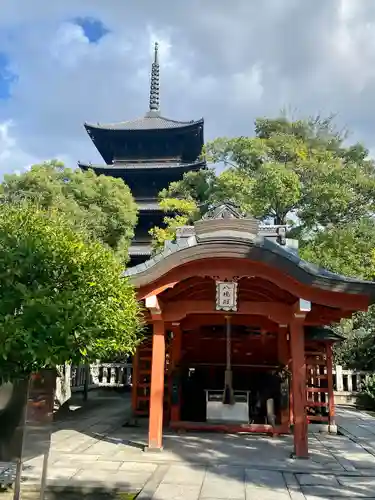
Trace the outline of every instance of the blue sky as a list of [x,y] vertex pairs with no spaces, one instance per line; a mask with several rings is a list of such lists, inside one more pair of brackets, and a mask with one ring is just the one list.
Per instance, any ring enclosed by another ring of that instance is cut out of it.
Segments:
[[205,135],[208,140],[219,136],[252,135],[255,117],[277,115],[282,108],[289,107],[299,116],[337,114],[338,124],[350,128],[353,141],[360,139],[375,153],[375,38],[375,0],[316,0],[312,2],[297,0],[213,0],[182,2],[138,0],[56,0],[49,2],[42,0],[0,0],[0,174],[26,168],[33,163],[58,157],[73,168],[78,160],[100,162],[100,158],[83,127],[83,122],[112,122],[135,118],[147,112],[150,68],[154,41],[159,41],[161,69],[161,113],[169,118],[188,120],[205,117]]
[[87,17],[78,17],[72,21],[82,27],[85,36],[86,36],[90,43],[99,43],[102,38],[107,34],[111,32],[103,23],[100,19],[98,19]]
[[11,95],[12,84],[15,83],[17,76],[12,70],[10,66],[10,60],[6,53],[0,52],[0,100],[10,99]]

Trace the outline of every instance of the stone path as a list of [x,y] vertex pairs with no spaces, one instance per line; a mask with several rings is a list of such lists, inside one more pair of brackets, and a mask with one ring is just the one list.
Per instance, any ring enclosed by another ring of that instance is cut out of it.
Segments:
[[339,407],[336,411],[337,415],[336,419],[340,432],[362,446],[362,447],[367,450],[375,456],[375,418],[367,413],[365,412],[359,411],[349,407]]
[[[98,491],[139,492],[138,500],[226,500],[312,500],[354,498],[375,498],[375,453],[372,448],[375,435],[375,419],[364,414],[358,414],[345,410],[338,412],[338,425],[351,429],[351,437],[313,434],[309,437],[310,460],[294,460],[289,457],[294,443],[291,436],[279,438],[209,434],[181,434],[167,433],[164,440],[165,450],[159,453],[144,452],[142,446],[147,434],[147,428],[122,428],[130,402],[123,398],[109,399],[106,406],[93,409],[79,417],[55,423],[48,469],[48,483],[51,487]],[[31,485],[41,476],[42,456],[33,456],[31,445],[24,469],[25,485]],[[64,493],[58,492],[51,498],[64,500]],[[90,499],[102,498],[90,492]]]

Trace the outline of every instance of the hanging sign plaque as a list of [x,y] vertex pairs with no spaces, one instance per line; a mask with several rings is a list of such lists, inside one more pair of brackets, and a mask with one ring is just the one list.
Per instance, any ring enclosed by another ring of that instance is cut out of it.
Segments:
[[216,281],[216,310],[231,311],[237,311],[237,291],[238,283],[234,282]]

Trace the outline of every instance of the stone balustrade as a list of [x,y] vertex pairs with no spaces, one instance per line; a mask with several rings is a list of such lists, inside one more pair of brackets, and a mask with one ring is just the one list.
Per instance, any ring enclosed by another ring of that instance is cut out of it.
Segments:
[[355,405],[357,396],[361,392],[363,383],[370,372],[361,371],[344,369],[341,365],[336,365],[333,371],[335,402],[337,404]]
[[67,364],[58,368],[59,375],[56,381],[55,403],[57,408],[61,406],[71,398],[71,394],[75,392],[84,392],[85,388],[88,390],[107,387],[108,388],[119,388],[126,387],[131,385],[131,379],[132,367],[131,363],[105,363],[97,362],[88,366],[84,365],[76,366]]
[[88,371],[84,365],[78,366],[72,366],[71,371],[71,388],[72,392],[80,391],[84,389],[87,374],[89,374],[88,388],[90,389],[100,387],[118,388],[127,386],[131,384],[131,374],[132,366],[128,363],[103,363],[99,362],[91,365]]

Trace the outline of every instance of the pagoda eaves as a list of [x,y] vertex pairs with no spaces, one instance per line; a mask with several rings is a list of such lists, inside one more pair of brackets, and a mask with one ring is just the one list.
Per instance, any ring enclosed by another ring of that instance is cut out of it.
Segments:
[[187,170],[198,170],[206,165],[205,160],[198,160],[194,162],[146,162],[148,161],[142,162],[122,162],[120,161],[115,164],[110,165],[104,164],[95,164],[84,162],[78,162],[79,167],[85,170],[91,169],[95,171],[96,173],[106,175],[113,175],[108,172],[117,172],[133,170],[151,170],[155,169],[160,170],[176,169]]
[[162,116],[157,112],[149,112],[144,116],[136,119],[114,123],[104,124],[98,123],[94,124],[86,122],[84,125],[89,134],[91,130],[99,129],[104,130],[120,130],[129,131],[152,130],[156,130],[177,129],[186,128],[190,129],[201,126],[205,123],[202,117],[200,120],[182,121],[173,120]]
[[134,160],[149,160],[156,163],[158,159],[176,158],[188,163],[196,161],[200,154],[204,143],[203,131],[204,121],[180,122],[160,118],[146,116],[135,120],[104,125],[99,124],[95,126],[91,124],[85,124],[86,130],[106,164],[111,165],[119,161],[126,161],[130,163]]

